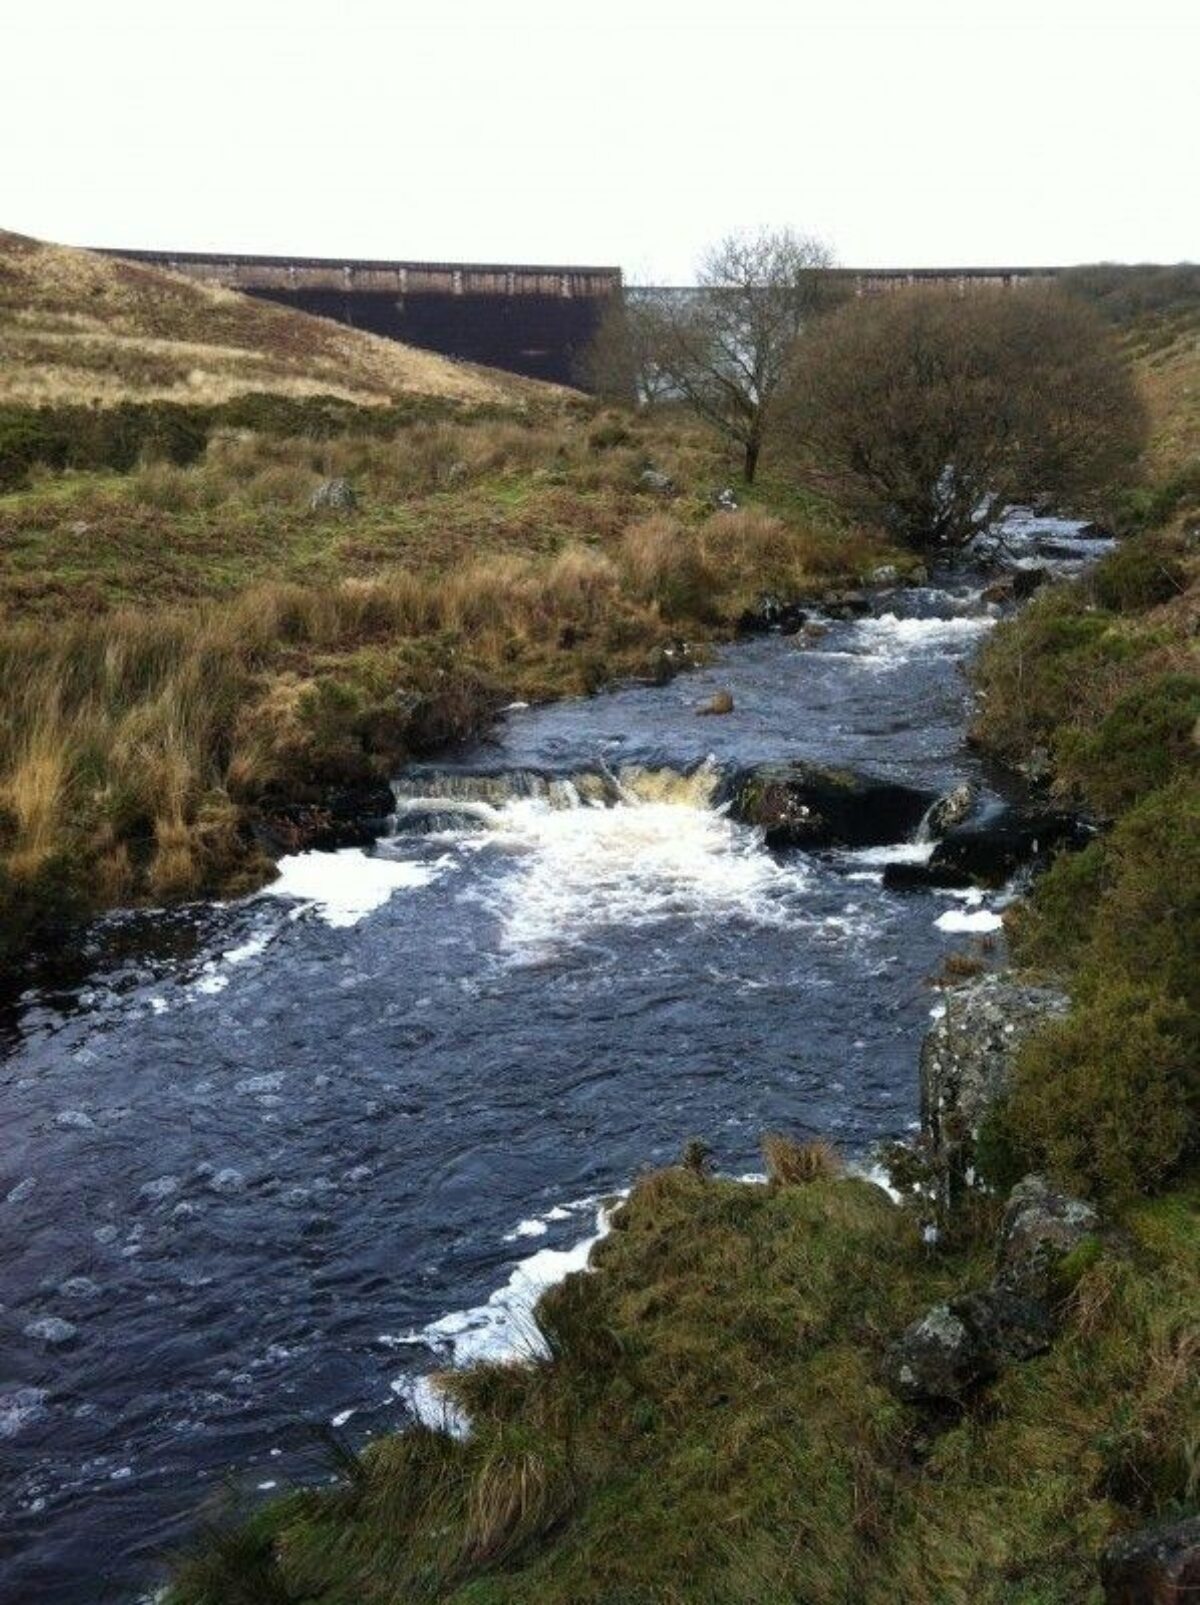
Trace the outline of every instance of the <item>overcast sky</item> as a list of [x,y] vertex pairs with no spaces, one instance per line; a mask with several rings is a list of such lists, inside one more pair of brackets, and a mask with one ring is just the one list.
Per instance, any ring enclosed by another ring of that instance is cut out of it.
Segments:
[[337,256],[619,264],[641,280],[683,281],[704,243],[733,228],[786,223],[824,237],[846,265],[973,265],[1200,258],[1200,0],[476,0],[39,0],[7,2],[0,23],[0,226],[69,243]]

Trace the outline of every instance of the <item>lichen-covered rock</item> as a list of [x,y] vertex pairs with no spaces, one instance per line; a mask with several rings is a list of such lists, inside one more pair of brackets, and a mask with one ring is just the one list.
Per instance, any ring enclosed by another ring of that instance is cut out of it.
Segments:
[[310,508],[314,511],[334,510],[341,511],[353,510],[357,505],[357,495],[346,478],[333,478],[323,482],[315,488],[310,497]]
[[953,1312],[948,1303],[935,1306],[906,1329],[889,1348],[884,1359],[883,1372],[886,1383],[901,1399],[911,1403],[958,1400],[973,1385],[990,1372],[991,1356],[982,1347],[966,1321]]
[[638,481],[638,488],[643,491],[660,496],[667,497],[674,495],[677,488],[674,480],[668,475],[653,468],[647,468],[641,474]]
[[1054,1291],[1057,1270],[1063,1261],[1097,1233],[1099,1222],[1098,1214],[1089,1203],[1053,1189],[1044,1177],[1030,1174],[1012,1189],[1000,1230],[998,1284],[1034,1297],[1046,1297]]
[[979,787],[971,782],[963,782],[938,798],[926,817],[925,825],[931,835],[939,836],[964,822],[974,807],[979,795]]
[[886,1384],[902,1399],[913,1404],[958,1402],[973,1388],[995,1376],[1006,1364],[1028,1360],[1048,1349],[1054,1336],[1053,1318],[1039,1302],[995,1285],[962,1294],[935,1306],[906,1329],[887,1351],[883,1367]]
[[1100,1570],[1106,1605],[1194,1605],[1200,1598],[1200,1517],[1194,1517],[1175,1523],[1151,1527],[1118,1539],[1108,1546],[1102,1558]]
[[1028,1035],[1048,1018],[1064,1015],[1070,1002],[1065,994],[1050,987],[1027,985],[1004,973],[986,975],[946,994],[942,1013],[925,1036],[920,1055],[921,1129],[933,1172],[938,1178],[942,1207],[951,1207],[971,1179],[975,1144],[982,1121],[1006,1089],[1015,1052]]

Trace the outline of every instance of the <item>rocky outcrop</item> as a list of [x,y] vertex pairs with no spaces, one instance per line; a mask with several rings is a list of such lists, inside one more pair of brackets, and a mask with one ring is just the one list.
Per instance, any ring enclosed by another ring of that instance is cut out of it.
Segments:
[[938,1189],[941,1209],[951,1208],[971,1178],[975,1143],[982,1120],[1006,1089],[1015,1052],[1025,1038],[1047,1018],[1064,1015],[1069,1001],[1065,994],[1049,987],[1028,985],[1005,973],[985,975],[946,994],[942,1016],[934,1021],[923,1042],[920,1057],[920,1088],[922,1139]]
[[729,790],[733,817],[762,829],[769,847],[813,849],[833,846],[858,847],[900,842],[916,829],[936,795],[876,776],[799,761],[791,763],[764,765],[735,776]]
[[1200,1515],[1177,1522],[1154,1526],[1115,1540],[1105,1551],[1101,1561],[1100,1571],[1106,1605],[1194,1605],[1200,1598]]
[[348,480],[344,478],[333,478],[324,481],[314,489],[310,497],[310,508],[314,511],[351,511],[357,507],[357,495]]

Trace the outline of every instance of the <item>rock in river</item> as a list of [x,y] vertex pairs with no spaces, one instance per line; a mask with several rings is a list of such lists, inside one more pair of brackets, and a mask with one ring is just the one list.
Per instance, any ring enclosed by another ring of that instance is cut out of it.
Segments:
[[762,829],[771,848],[863,847],[904,841],[920,823],[936,794],[875,776],[800,761],[762,766],[738,774],[731,783],[732,816]]

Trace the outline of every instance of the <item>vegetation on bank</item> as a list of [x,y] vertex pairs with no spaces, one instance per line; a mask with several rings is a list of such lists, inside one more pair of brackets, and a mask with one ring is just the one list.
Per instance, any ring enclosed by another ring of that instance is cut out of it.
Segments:
[[418,1428],[344,1459],[336,1489],[299,1491],[258,1511],[246,1526],[217,1527],[177,1574],[170,1605],[417,1605],[780,1605],[955,1605],[1080,1605],[1098,1599],[1095,1556],[1112,1530],[1180,1512],[1196,1497],[1197,1339],[1194,1326],[1200,1195],[1194,1188],[1130,1210],[1123,1249],[1069,1269],[1059,1290],[1062,1330],[1051,1353],[1010,1371],[965,1410],[938,1417],[897,1401],[879,1379],[885,1344],[916,1314],[991,1268],[979,1246],[931,1253],[911,1215],[866,1181],[823,1179],[755,1186],[714,1179],[682,1166],[646,1178],[619,1212],[589,1274],[574,1277],[543,1299],[537,1320],[550,1358],[456,1373],[446,1385],[474,1423],[466,1441]]
[[989,1148],[999,1159],[999,1176],[1044,1167],[1072,1186],[1114,1203],[1157,1189],[1200,1157],[1200,732],[1200,553],[1195,540],[1200,501],[1168,532],[1132,539],[1079,584],[1046,592],[996,634],[983,653],[978,677],[984,699],[975,737],[1009,761],[1030,762],[1058,796],[1090,811],[1104,829],[1082,854],[1060,858],[1009,922],[1014,959],[1067,982],[1075,1005],[1069,1018],[1034,1036],[1018,1056],[1010,1098],[992,1117]]
[[[683,420],[633,420],[577,406],[537,414],[424,419],[265,398],[234,404],[260,428],[234,427],[206,414],[200,451],[141,458],[122,472],[33,470],[25,489],[0,498],[0,661],[5,719],[0,744],[0,914],[9,958],[77,916],[118,903],[248,890],[271,873],[259,822],[291,803],[322,805],[329,790],[380,783],[407,757],[479,729],[507,700],[584,693],[622,675],[664,675],[697,654],[766,589],[793,596],[853,583],[891,555],[882,542],[846,529],[812,502],[767,484],[740,512],[716,510],[710,498],[728,467],[712,436]],[[311,491],[332,476],[353,484],[359,504],[347,513],[312,511]],[[680,494],[663,495],[640,487],[648,463],[672,476]],[[44,425],[87,442],[90,420],[73,411]],[[306,435],[286,432],[295,418],[315,426]],[[162,425],[161,407],[136,413]]]

